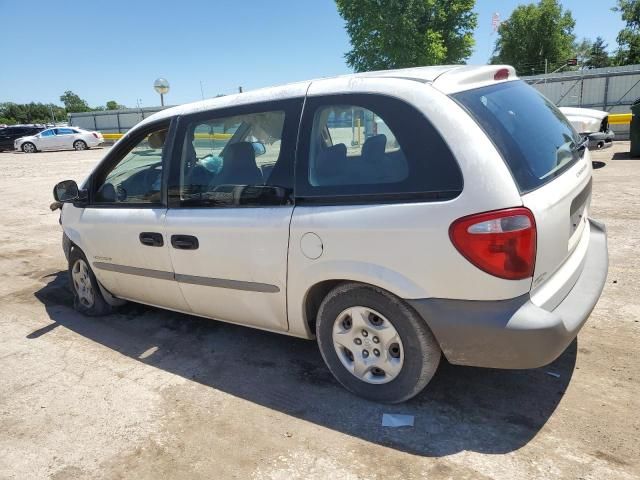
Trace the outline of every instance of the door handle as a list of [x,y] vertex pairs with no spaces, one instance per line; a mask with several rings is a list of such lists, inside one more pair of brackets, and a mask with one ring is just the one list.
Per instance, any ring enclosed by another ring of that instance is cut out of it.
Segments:
[[198,239],[194,236],[188,235],[171,235],[171,243],[174,248],[184,250],[194,250],[199,248],[199,243]]
[[143,245],[155,247],[160,247],[164,245],[163,238],[162,234],[154,232],[142,232],[139,236],[139,240]]

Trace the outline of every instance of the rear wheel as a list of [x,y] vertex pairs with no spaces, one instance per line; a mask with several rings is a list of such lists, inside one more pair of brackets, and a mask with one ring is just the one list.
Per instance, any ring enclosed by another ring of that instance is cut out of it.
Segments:
[[340,383],[353,393],[374,401],[393,403],[405,401],[419,393],[433,377],[440,360],[441,352],[438,344],[424,320],[402,300],[383,290],[363,284],[352,283],[338,286],[325,297],[318,312],[317,335],[320,351],[328,367]]
[[76,140],[73,144],[73,148],[78,151],[85,150],[88,148],[86,143],[82,140]]
[[112,308],[105,300],[95,277],[83,252],[76,247],[73,247],[69,255],[69,273],[71,288],[74,295],[74,308],[81,313],[91,316],[105,315],[111,312]]
[[23,143],[21,148],[24,153],[34,153],[37,151],[35,146],[33,143],[29,142],[24,142],[26,143]]

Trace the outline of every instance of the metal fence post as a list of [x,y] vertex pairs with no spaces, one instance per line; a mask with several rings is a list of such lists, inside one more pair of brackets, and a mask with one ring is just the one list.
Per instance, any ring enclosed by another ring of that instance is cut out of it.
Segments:
[[604,92],[603,103],[603,110],[607,111],[608,103],[609,81],[610,77],[606,75],[605,80]]

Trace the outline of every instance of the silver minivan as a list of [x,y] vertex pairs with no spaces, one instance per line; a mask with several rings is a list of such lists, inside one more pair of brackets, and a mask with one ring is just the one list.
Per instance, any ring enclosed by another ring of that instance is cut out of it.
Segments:
[[115,145],[80,187],[73,181],[60,182],[53,191],[62,208],[63,242],[77,309],[89,315],[105,314],[127,300],[317,341],[324,360],[339,382],[352,392],[379,402],[401,402],[419,393],[433,376],[443,354],[450,363],[495,368],[534,368],[555,360],[575,337],[600,297],[609,267],[605,227],[589,217],[593,170],[585,143],[560,111],[506,66],[445,66],[365,73],[298,83],[213,99],[163,110],[139,123]]

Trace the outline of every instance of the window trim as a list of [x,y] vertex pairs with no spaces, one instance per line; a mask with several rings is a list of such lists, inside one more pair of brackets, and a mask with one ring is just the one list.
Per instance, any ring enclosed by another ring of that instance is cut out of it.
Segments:
[[[168,209],[223,209],[270,208],[289,207],[295,204],[295,170],[300,119],[302,114],[305,97],[297,96],[296,97],[251,103],[227,107],[215,108],[184,115],[177,118],[172,147],[171,160],[166,188],[166,198]],[[188,126],[194,122],[212,120],[241,115],[268,112],[272,111],[283,111],[285,115],[282,134],[280,151],[291,149],[290,158],[285,166],[289,168],[292,176],[292,188],[290,194],[290,202],[280,205],[244,205],[222,206],[198,205],[183,205],[180,196],[180,173],[184,141]]]
[[[90,175],[87,184],[89,203],[83,208],[124,208],[128,209],[141,208],[148,209],[167,208],[167,181],[168,173],[175,134],[177,116],[151,122],[141,127],[130,130],[122,138],[103,159]],[[119,162],[146,136],[163,127],[167,127],[168,131],[162,155],[162,169],[160,202],[148,203],[132,203],[116,202],[108,203],[104,202],[100,203],[95,203],[96,187],[96,178],[105,170],[114,167]]]
[[[321,206],[404,203],[440,202],[452,200],[458,197],[464,189],[464,177],[458,161],[444,138],[434,124],[416,107],[404,99],[389,94],[365,92],[348,92],[327,94],[307,97],[305,103],[300,123],[296,160],[296,179],[294,191],[295,195],[294,201],[296,205],[308,205]],[[324,107],[335,105],[353,105],[370,110],[386,122],[380,114],[373,110],[373,102],[378,98],[390,99],[414,109],[437,134],[449,152],[452,161],[459,174],[461,185],[459,190],[447,190],[414,192],[410,191],[377,193],[333,194],[320,193],[314,194],[303,194],[304,190],[315,189],[319,190],[324,187],[313,187],[309,181],[309,170],[311,141],[314,119],[318,110]]]

